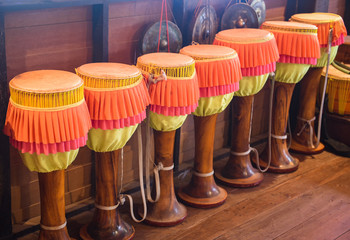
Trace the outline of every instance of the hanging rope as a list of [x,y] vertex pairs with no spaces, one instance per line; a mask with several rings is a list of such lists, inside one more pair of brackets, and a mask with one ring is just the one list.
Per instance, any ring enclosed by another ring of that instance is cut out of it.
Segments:
[[167,8],[167,4],[166,0],[162,0],[161,14],[160,19],[159,33],[158,40],[157,52],[159,52],[160,48],[160,43],[162,27],[163,15],[164,8],[165,10],[165,16],[166,28],[167,42],[168,52],[170,52],[170,48],[169,33],[168,23]]

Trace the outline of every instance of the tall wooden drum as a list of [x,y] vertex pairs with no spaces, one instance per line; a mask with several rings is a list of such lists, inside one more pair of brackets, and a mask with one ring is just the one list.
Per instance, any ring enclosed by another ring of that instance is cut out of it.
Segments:
[[92,63],[83,65],[76,69],[77,74],[84,80],[84,91],[87,104],[92,120],[92,129],[90,130],[87,144],[90,149],[95,151],[96,165],[96,185],[95,210],[92,221],[81,229],[80,234],[83,239],[129,239],[133,237],[134,233],[134,228],[122,220],[118,212],[118,207],[120,203],[118,187],[118,162],[120,151],[125,145],[135,131],[138,125],[146,116],[145,110],[150,101],[147,89],[140,71],[134,66],[116,63]]
[[214,45],[191,45],[180,50],[180,53],[190,56],[195,59],[200,92],[199,105],[194,113],[195,135],[195,159],[193,173],[191,181],[187,186],[180,190],[178,194],[181,199],[188,204],[196,207],[205,208],[215,207],[224,203],[228,193],[222,188],[217,186],[214,179],[213,162],[213,155],[215,128],[217,115],[225,109],[231,101],[233,97],[233,92],[238,90],[241,77],[240,63],[237,53],[232,49],[227,47]]
[[[287,135],[286,135],[288,116],[291,99],[295,85],[300,81],[309,69],[311,65],[315,65],[320,55],[320,51],[319,42],[317,36],[317,26],[295,22],[275,21],[267,21],[262,24],[261,28],[272,32],[275,36],[280,55],[280,58],[277,63],[275,77],[276,82],[274,86],[274,95],[272,111],[271,154],[271,161],[269,171],[274,172],[285,173],[295,171],[298,167],[299,163],[298,159],[292,157],[289,153],[287,145]],[[261,156],[262,164],[260,165],[266,166],[268,161],[268,150],[267,147]]]
[[158,166],[160,162],[163,167],[160,172],[160,197],[157,202],[149,204],[148,213],[146,223],[158,226],[170,226],[175,225],[183,221],[187,215],[187,211],[185,207],[177,201],[174,190],[173,173],[173,154],[175,135],[175,130],[181,127],[187,116],[193,112],[198,105],[199,93],[198,82],[195,67],[195,62],[191,57],[174,53],[151,53],[139,57],[137,61],[137,65],[149,81],[149,91],[151,99],[150,110],[150,126],[154,129],[155,161]]
[[318,37],[321,49],[321,55],[316,64],[312,66],[306,74],[303,80],[301,81],[299,103],[300,106],[298,111],[296,128],[293,131],[291,149],[294,151],[306,154],[314,154],[319,153],[324,150],[324,146],[321,142],[317,145],[317,139],[314,128],[315,116],[315,108],[317,93],[319,87],[320,77],[324,66],[327,66],[328,53],[327,48],[330,29],[333,29],[333,34],[330,55],[330,63],[333,62],[338,50],[338,46],[344,42],[344,38],[347,34],[342,18],[338,15],[329,13],[307,13],[303,14],[296,14],[291,17],[291,21],[312,24],[318,27]]
[[[239,91],[235,92],[235,96],[232,101],[233,127],[231,152],[229,160],[224,168],[215,172],[215,176],[221,181],[231,186],[238,187],[247,187],[259,185],[263,179],[263,175],[251,166],[250,153],[253,148],[250,147],[250,143],[251,123],[254,95],[262,89],[267,80],[269,73],[275,71],[277,61],[279,57],[278,50],[274,36],[268,31],[257,29],[231,29],[219,32],[215,37],[214,44],[230,47],[237,51],[241,64],[242,78],[239,83]],[[254,148],[257,157],[257,152]]]
[[4,129],[4,133],[10,137],[11,144],[18,149],[24,163],[30,171],[38,172],[40,190],[41,212],[41,227],[39,239],[70,239],[66,226],[64,191],[64,171],[75,159],[80,148],[86,144],[88,131],[91,127],[91,122],[87,106],[84,99],[82,79],[70,72],[54,70],[40,70],[21,74],[12,79],[9,84],[11,94]]

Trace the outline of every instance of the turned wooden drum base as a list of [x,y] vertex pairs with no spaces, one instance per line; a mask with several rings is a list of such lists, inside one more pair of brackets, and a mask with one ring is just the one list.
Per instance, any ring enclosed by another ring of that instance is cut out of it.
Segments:
[[219,170],[215,173],[215,177],[223,184],[232,187],[243,188],[254,187],[260,185],[264,178],[262,173],[256,172],[252,175],[246,178],[242,177],[243,178],[228,178],[224,176],[223,177],[222,171],[224,170],[220,169],[217,169]]
[[[127,227],[123,228],[123,227],[118,228],[118,231],[115,231],[115,238],[112,239],[117,239],[126,240],[133,239],[135,234],[135,228],[134,230],[133,226],[130,225],[126,228]],[[88,225],[84,225],[80,230],[80,237],[84,240],[96,240],[96,238],[92,238],[89,234],[87,230],[88,229]],[[111,238],[105,238],[106,240]],[[122,227],[122,224],[121,225]]]
[[[287,145],[287,137],[286,133],[288,118],[289,109],[292,96],[295,85],[294,83],[287,83],[276,81],[274,85],[273,105],[272,109],[271,130],[271,160],[268,172],[281,173],[289,173],[297,170],[299,165],[299,160],[291,156],[289,153]],[[268,155],[269,147],[268,144],[260,157],[260,161],[259,161],[261,168],[266,168],[268,160]],[[254,161],[255,165],[257,165],[255,158]]]
[[118,204],[117,194],[118,192],[118,160],[120,153],[120,149],[112,152],[95,152],[96,190],[94,215],[91,222],[85,226],[80,231],[80,235],[83,240],[119,240],[132,239],[135,233],[134,228],[122,219],[119,213],[117,204]]
[[243,188],[248,187],[253,187],[259,185],[263,180],[263,174],[253,167],[251,163],[250,144],[251,122],[252,108],[254,97],[252,94],[252,96],[238,97],[234,97],[232,101],[232,114],[233,126],[235,126],[232,131],[232,141],[230,158],[222,169],[218,169],[215,171],[215,175],[218,180],[224,184],[233,187],[239,187]]
[[[148,204],[147,216],[144,222],[150,225],[157,226],[173,226],[178,224],[182,222],[187,216],[187,210],[184,205],[178,202],[176,198],[174,189],[173,170],[163,170],[159,171],[160,183],[160,196],[158,202]],[[164,167],[169,167],[173,165],[173,155],[175,135],[175,130],[173,131],[163,132],[154,130],[155,161],[157,165],[161,162]],[[139,214],[142,215],[142,209],[138,209]]]
[[214,179],[213,172],[213,162],[214,140],[217,114],[206,116],[194,116],[195,134],[195,158],[193,172],[191,180],[189,184],[181,189],[178,193],[183,202],[191,206],[201,208],[212,208],[223,204],[227,197],[227,192],[222,188],[217,186]]
[[294,140],[292,140],[290,150],[294,152],[303,154],[308,155],[318,154],[322,152],[324,151],[325,146],[321,143],[320,142],[317,148],[310,148],[306,146],[301,144]]
[[178,195],[181,200],[185,203],[191,206],[198,208],[211,208],[216,207],[222,205],[225,201],[227,197],[227,193],[226,190],[218,186],[217,185],[216,190],[218,190],[218,194],[214,196],[210,196],[206,198],[200,198],[194,197],[188,194],[187,191],[192,192],[191,190],[192,186],[188,186],[184,188],[182,188],[178,191]]

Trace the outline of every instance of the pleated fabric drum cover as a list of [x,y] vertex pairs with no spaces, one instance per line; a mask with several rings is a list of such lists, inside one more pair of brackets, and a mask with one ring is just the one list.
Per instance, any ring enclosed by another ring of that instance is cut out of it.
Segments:
[[149,92],[151,100],[150,107],[150,126],[157,131],[171,131],[181,127],[188,114],[194,112],[198,105],[199,93],[198,81],[195,66],[195,61],[190,57],[185,55],[173,53],[151,53],[139,57],[137,61],[137,67],[141,70],[147,80],[151,76],[158,78],[164,70],[167,80],[157,82],[156,84],[150,84],[149,88]]
[[87,106],[84,97],[84,91],[83,82],[81,78],[70,72],[55,70],[40,70],[23,73],[17,76],[10,81],[9,86],[11,94],[4,129],[4,133],[10,137],[10,141],[13,146],[18,149],[24,163],[30,171],[45,172],[49,172],[66,169],[74,160],[80,148],[86,144],[88,131],[91,127],[91,122]]
[[230,47],[237,52],[241,63],[242,78],[239,83],[239,90],[235,92],[235,96],[248,96],[253,95],[259,92],[265,84],[269,73],[275,71],[276,67],[276,62],[279,58],[278,47],[277,49],[276,41],[273,34],[267,31],[258,29],[249,29],[231,29],[222,31],[217,33],[213,44]]
[[239,89],[239,80],[242,78],[240,62],[237,53],[232,49],[227,47],[214,45],[191,45],[181,49],[179,53],[192,57],[195,61],[196,70],[199,84],[200,97],[197,108],[193,114],[197,116],[207,116],[222,112],[228,105],[232,101],[233,93]]
[[274,34],[277,44],[280,56],[280,58],[277,63],[275,80],[278,81],[288,83],[298,83],[306,73],[311,65],[316,65],[318,57],[320,59],[320,47],[317,35],[317,27],[313,25],[295,22],[277,21],[267,21],[262,24],[261,28]]
[[316,13],[306,13],[296,14],[292,16],[290,20],[294,22],[298,22],[316,25],[318,29],[317,34],[319,41],[321,49],[321,56],[313,67],[323,67],[327,65],[327,50],[329,30],[333,27],[333,32],[331,50],[331,55],[330,62],[333,62],[338,50],[338,46],[344,43],[344,37],[348,35],[343,20],[339,15],[331,13],[326,13],[318,12]]
[[76,69],[76,73],[84,80],[84,92],[87,104],[92,120],[92,129],[90,130],[87,144],[89,148],[97,152],[109,152],[123,148],[135,131],[139,123],[147,117],[145,111],[150,101],[147,89],[140,70],[134,66],[118,63],[90,63],[81,66]]

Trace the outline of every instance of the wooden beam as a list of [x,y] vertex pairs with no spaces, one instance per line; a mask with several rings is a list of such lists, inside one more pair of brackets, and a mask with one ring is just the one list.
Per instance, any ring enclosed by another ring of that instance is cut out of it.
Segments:
[[93,14],[92,18],[93,32],[93,61],[96,62],[108,62],[108,40],[109,18],[109,4],[107,3],[103,3],[105,4],[101,4],[93,5]]
[[11,212],[11,193],[10,170],[10,160],[9,145],[9,141],[8,137],[4,135],[2,129],[3,129],[6,116],[8,102],[9,98],[9,94],[7,76],[6,54],[5,41],[4,12],[0,12],[0,220],[0,239],[9,239],[12,233]]

